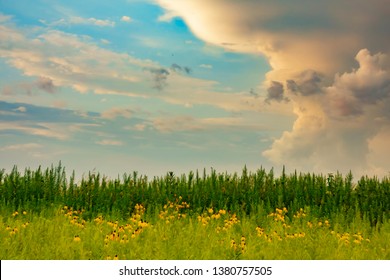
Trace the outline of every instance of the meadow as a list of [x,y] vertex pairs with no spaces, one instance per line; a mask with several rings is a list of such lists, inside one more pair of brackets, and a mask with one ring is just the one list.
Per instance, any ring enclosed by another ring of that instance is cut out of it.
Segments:
[[306,259],[390,259],[390,179],[364,176],[355,182],[352,175],[298,173],[274,175],[273,170],[267,171],[261,168],[255,172],[249,172],[245,166],[240,174],[218,173],[214,170],[184,174],[177,176],[171,171],[160,177],[149,178],[134,172],[112,180],[92,171],[76,184],[74,171],[68,178],[64,168],[59,164],[50,168],[33,170],[27,169],[21,172],[15,167],[8,173],[0,169],[0,259],[160,259]]

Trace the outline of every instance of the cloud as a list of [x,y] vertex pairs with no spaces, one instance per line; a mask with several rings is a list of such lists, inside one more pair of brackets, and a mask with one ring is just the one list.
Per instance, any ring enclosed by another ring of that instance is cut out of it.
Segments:
[[169,133],[181,131],[217,131],[215,130],[221,131],[226,129],[229,130],[241,130],[264,129],[263,125],[256,123],[240,117],[224,117],[202,118],[196,118],[192,116],[186,115],[180,115],[180,116],[155,118],[151,120],[151,126],[160,132],[165,133]]
[[297,79],[293,80],[288,80],[286,81],[286,85],[288,90],[295,94],[300,94],[306,96],[321,93],[321,89],[323,80],[322,76],[318,73],[312,70],[308,70],[304,71],[298,75]]
[[17,111],[23,113],[27,111],[26,107],[22,106],[17,107],[19,108],[14,109],[14,111]]
[[49,26],[68,25],[92,25],[100,27],[114,27],[116,22],[105,19],[106,20],[99,19],[93,18],[95,17],[85,18],[77,16],[70,16],[70,17],[53,22],[48,24]]
[[105,119],[115,119],[118,117],[129,118],[127,119],[131,118],[135,111],[129,108],[121,108],[115,107],[101,113],[101,117]]
[[121,19],[121,21],[126,22],[130,22],[133,20],[128,16],[122,16]]
[[101,41],[100,39],[101,43],[105,44],[106,45],[112,44],[111,43],[109,40],[105,39],[101,39]]
[[276,81],[272,81],[270,86],[267,89],[267,96],[265,100],[266,103],[270,103],[272,101],[282,102],[281,101],[289,102],[289,100],[288,98],[284,96],[284,87],[282,83]]
[[262,153],[274,163],[283,164],[286,160],[296,168],[302,168],[307,170],[314,169],[319,172],[332,171],[336,168],[346,172],[350,169],[362,174],[366,172],[382,170],[384,166],[390,166],[390,159],[384,164],[386,160],[382,157],[378,157],[378,153],[372,143],[378,143],[382,146],[390,130],[390,116],[387,109],[390,105],[390,64],[386,55],[380,53],[372,55],[364,48],[356,56],[356,60],[359,64],[358,68],[345,73],[336,75],[332,85],[324,86],[318,90],[321,94],[317,95],[313,94],[297,96],[290,95],[296,104],[294,110],[297,118],[291,131],[284,132],[282,136],[272,144],[271,148]]
[[24,151],[28,150],[37,149],[43,147],[41,144],[33,143],[26,143],[24,144],[18,144],[8,145],[1,148],[0,149],[0,150],[5,151]]
[[213,68],[213,66],[209,64],[200,64],[199,66],[200,68],[211,69]]
[[0,131],[12,131],[21,132],[27,134],[60,140],[64,140],[69,139],[70,136],[61,124],[47,123],[39,123],[33,124],[21,122],[14,121],[12,122],[4,122],[0,123]]
[[[171,20],[175,17],[181,17],[196,36],[210,45],[215,45],[230,51],[261,54],[267,58],[271,67],[262,86],[267,100],[279,101],[289,99],[289,105],[296,117],[293,127],[282,134],[263,155],[275,164],[285,164],[298,168],[305,168],[322,172],[326,170],[347,169],[362,171],[379,170],[384,166],[383,157],[381,162],[375,160],[371,143],[383,143],[382,139],[387,133],[385,127],[389,126],[389,94],[389,68],[390,42],[387,29],[390,25],[389,8],[386,0],[374,0],[370,2],[359,0],[352,2],[347,0],[335,1],[263,1],[251,0],[245,1],[223,0],[214,1],[200,0],[175,1],[170,0],[155,0],[167,12],[161,17],[165,20]],[[269,102],[269,108],[276,108],[282,102]],[[390,159],[385,162],[390,167]]]
[[[369,3],[364,0],[357,0],[352,4],[347,0],[308,3],[304,0],[292,1],[265,1],[251,0],[245,1],[223,0],[216,1],[198,0],[177,1],[169,0],[155,0],[159,5],[165,9],[164,19],[169,20],[179,16],[184,19],[186,23],[194,34],[208,43],[226,48],[235,51],[262,54],[268,58],[270,64],[274,71],[268,75],[270,80],[288,79],[288,73],[300,72],[310,69],[333,76],[337,71],[347,71],[353,62],[353,57],[361,48],[367,48],[375,52],[379,51],[386,52],[390,51],[390,44],[387,34],[387,28],[390,24],[386,0],[375,0]],[[346,17],[342,11],[346,10],[353,16]]]
[[83,93],[90,91],[97,93],[143,96],[141,92],[137,93],[132,90],[139,81],[147,78],[141,76],[139,70],[145,67],[158,67],[158,64],[148,60],[141,60],[125,54],[113,52],[100,47],[88,37],[69,34],[60,31],[50,30],[32,39],[27,38],[21,31],[3,25],[0,29],[0,37],[6,39],[0,41],[0,56],[10,65],[22,71],[25,76],[42,77],[32,84],[22,84],[13,88],[8,86],[2,89],[3,94],[12,94],[16,91],[22,91],[26,94],[32,94],[36,88],[51,93],[55,92],[55,87],[71,87]]
[[23,94],[28,95],[32,95],[38,91],[43,91],[47,93],[53,94],[57,91],[57,87],[56,87],[51,79],[46,77],[39,77],[39,78],[32,82],[20,82],[15,84],[9,85],[4,86],[2,89],[2,94],[5,95]]
[[104,139],[106,140],[97,141],[96,143],[100,145],[109,146],[122,146],[123,144],[123,142],[115,140],[110,140]]
[[167,80],[170,73],[167,69],[163,68],[145,68],[145,70],[146,70],[152,74],[153,86],[153,88],[155,88],[162,91],[167,84]]
[[12,19],[12,16],[10,15],[5,15],[1,13],[0,14],[0,23],[6,22]]
[[171,69],[174,71],[178,72],[182,72],[186,74],[191,74],[192,70],[190,67],[184,66],[183,67],[175,63],[174,62],[171,66]]
[[[81,93],[112,94],[146,98],[150,97],[157,98],[165,102],[187,106],[191,106],[195,104],[209,105],[230,111],[238,111],[243,110],[258,111],[260,106],[253,102],[254,98],[242,93],[224,93],[213,89],[219,83],[215,81],[196,78],[182,74],[191,70],[179,65],[184,70],[179,73],[150,60],[136,58],[125,53],[119,53],[108,50],[99,46],[101,42],[96,42],[87,36],[75,35],[55,30],[45,29],[43,33],[31,38],[18,29],[4,25],[0,27],[0,37],[5,39],[0,41],[0,56],[11,66],[22,71],[24,75],[32,77],[47,77],[57,88],[70,87]],[[26,90],[20,87],[5,86],[2,90],[3,94],[29,93],[33,94],[34,90]],[[149,89],[148,82],[159,91],[153,93]],[[41,88],[45,88],[43,80],[39,83]],[[48,82],[46,88],[50,89]],[[186,89],[184,95],[182,88]]]

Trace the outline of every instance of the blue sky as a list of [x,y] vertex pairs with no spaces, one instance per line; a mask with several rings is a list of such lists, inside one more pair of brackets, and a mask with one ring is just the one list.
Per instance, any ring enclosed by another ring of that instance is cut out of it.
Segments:
[[[94,169],[112,177],[135,170],[150,176],[164,175],[168,170],[180,174],[193,170],[213,167],[219,171],[240,172],[245,163],[252,171],[260,167],[293,170],[328,172],[354,170],[359,173],[386,174],[388,163],[385,144],[390,128],[386,107],[389,99],[387,54],[389,49],[381,31],[387,23],[385,17],[372,10],[372,24],[356,22],[367,27],[358,30],[337,12],[332,0],[325,14],[323,2],[287,12],[280,0],[269,6],[265,1],[175,1],[171,0],[98,2],[94,1],[22,1],[0,1],[0,167],[10,171],[13,165],[24,167],[50,166],[61,161],[68,170],[75,170],[79,175]],[[378,45],[370,43],[375,36],[369,30],[375,27],[380,38]],[[358,5],[353,12],[358,16],[365,8]],[[374,79],[366,75],[366,68],[371,68]],[[320,43],[332,42],[325,50]],[[374,130],[365,128],[374,121]],[[343,36],[355,32],[354,37]]]

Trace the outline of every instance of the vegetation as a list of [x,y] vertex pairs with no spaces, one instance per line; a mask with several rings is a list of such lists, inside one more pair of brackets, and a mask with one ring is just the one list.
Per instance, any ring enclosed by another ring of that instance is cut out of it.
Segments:
[[390,179],[362,177],[354,184],[352,175],[331,174],[323,175],[294,173],[289,175],[274,176],[273,172],[260,169],[253,173],[244,168],[241,174],[218,173],[213,169],[208,175],[204,169],[202,176],[197,172],[179,176],[169,172],[166,176],[149,179],[136,173],[112,180],[106,178],[98,173],[91,173],[76,184],[74,171],[68,180],[64,167],[60,165],[43,170],[39,168],[34,171],[26,169],[23,174],[15,168],[8,174],[0,170],[0,259],[254,259],[390,259],[390,220]]

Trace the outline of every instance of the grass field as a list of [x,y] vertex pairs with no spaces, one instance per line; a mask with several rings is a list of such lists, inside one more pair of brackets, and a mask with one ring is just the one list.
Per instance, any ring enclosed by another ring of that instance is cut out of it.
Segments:
[[275,177],[272,170],[267,173],[263,168],[251,174],[245,167],[241,174],[218,173],[214,171],[177,176],[170,172],[164,176],[150,179],[134,173],[110,181],[99,174],[91,173],[76,184],[74,172],[68,179],[63,167],[59,165],[48,169],[26,170],[22,173],[15,167],[10,173],[0,172],[0,259],[254,259],[390,259],[390,180],[364,177],[354,183],[351,175],[331,174],[323,175],[294,173]]

